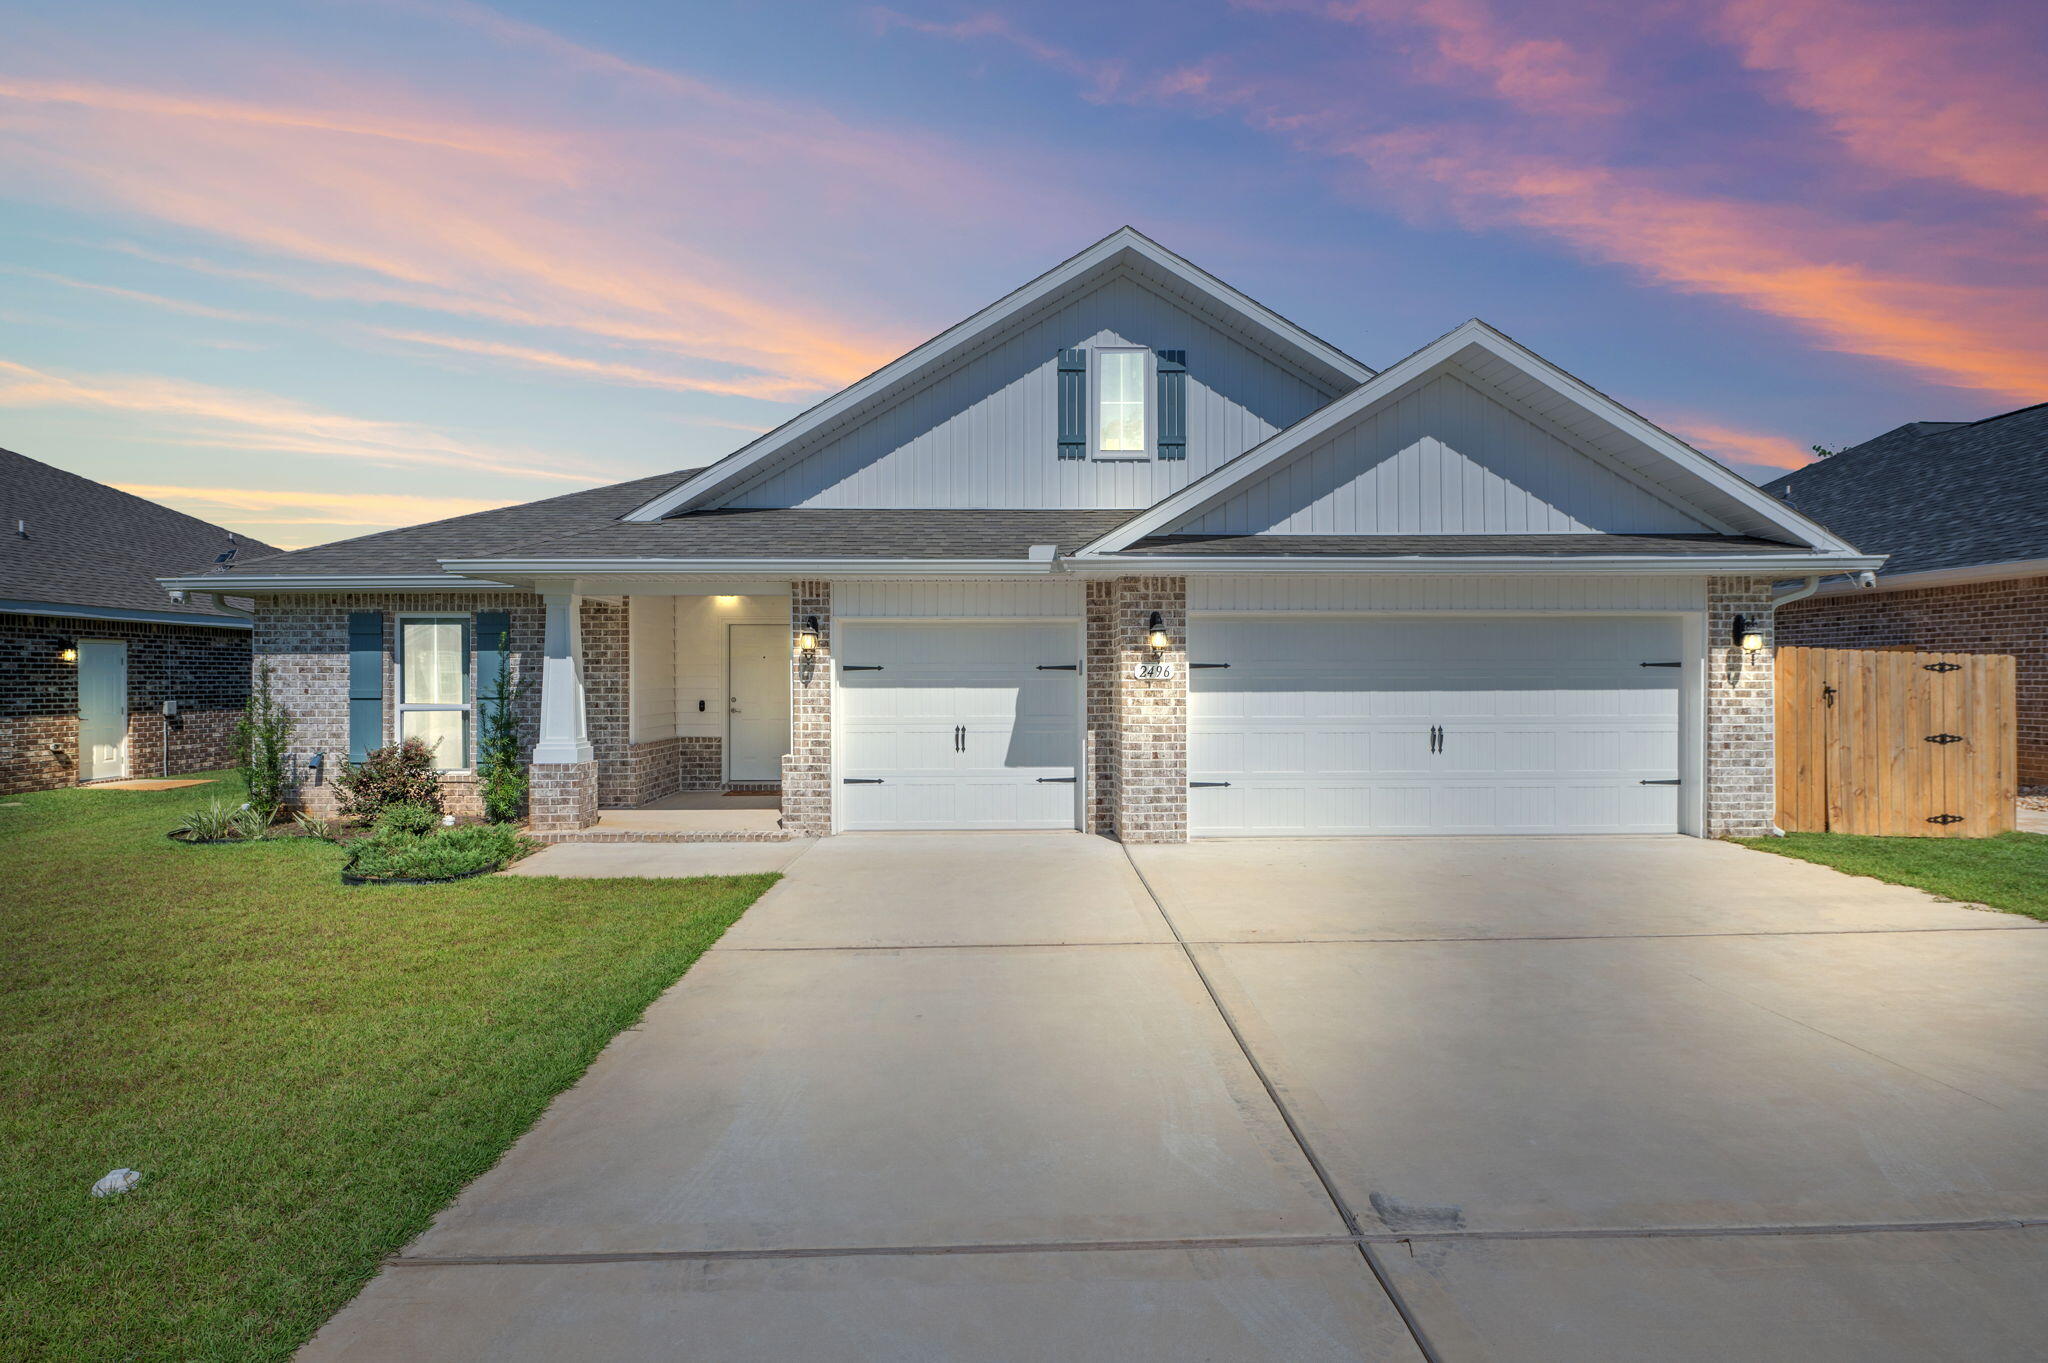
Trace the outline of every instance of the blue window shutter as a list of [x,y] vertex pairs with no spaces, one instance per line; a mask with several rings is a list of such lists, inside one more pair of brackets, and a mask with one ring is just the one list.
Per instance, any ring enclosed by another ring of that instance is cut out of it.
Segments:
[[348,618],[349,662],[349,715],[348,736],[350,761],[362,761],[370,751],[383,745],[384,642],[382,613],[377,611],[353,611]]
[[1086,459],[1088,442],[1086,405],[1087,397],[1087,352],[1082,348],[1060,350],[1058,357],[1057,389],[1058,399],[1058,459]]
[[1157,434],[1158,458],[1162,460],[1186,460],[1186,375],[1185,350],[1157,350],[1158,395]]
[[505,682],[508,661],[510,618],[509,611],[480,611],[475,616],[476,662],[475,699],[480,702],[498,697]]

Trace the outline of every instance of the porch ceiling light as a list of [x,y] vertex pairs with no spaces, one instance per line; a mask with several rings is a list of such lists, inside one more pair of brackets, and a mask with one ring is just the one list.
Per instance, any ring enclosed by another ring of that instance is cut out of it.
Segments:
[[1746,616],[1737,615],[1733,621],[1732,639],[1744,652],[1758,652],[1764,647],[1764,635]]
[[1149,616],[1147,646],[1156,651],[1162,651],[1170,647],[1170,639],[1165,630],[1161,612],[1155,611]]
[[804,627],[797,635],[797,646],[800,651],[807,653],[815,652],[819,648],[820,632],[820,625],[817,615],[806,616]]

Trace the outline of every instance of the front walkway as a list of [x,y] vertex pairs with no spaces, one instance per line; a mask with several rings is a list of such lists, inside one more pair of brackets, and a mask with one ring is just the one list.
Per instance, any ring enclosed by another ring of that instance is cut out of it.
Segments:
[[304,1359],[1151,1360],[2020,1359],[2045,1330],[2048,1217],[2048,937],[2037,925],[1735,847],[1674,838],[1233,843],[1132,849],[1077,835],[844,835],[795,852],[786,877],[489,1172],[306,1348]]

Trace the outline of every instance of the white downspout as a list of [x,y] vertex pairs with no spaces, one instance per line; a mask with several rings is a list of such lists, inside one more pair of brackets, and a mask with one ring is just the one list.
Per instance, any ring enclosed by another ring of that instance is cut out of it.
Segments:
[[[1803,585],[1783,595],[1772,598],[1771,606],[1774,616],[1777,608],[1813,595],[1818,589],[1822,579],[1818,576],[1809,576],[1804,581]],[[1771,830],[1773,836],[1784,837],[1786,832],[1774,823]],[[1775,653],[1775,620],[1774,618],[1772,637]],[[1776,737],[1774,732],[1774,746]]]

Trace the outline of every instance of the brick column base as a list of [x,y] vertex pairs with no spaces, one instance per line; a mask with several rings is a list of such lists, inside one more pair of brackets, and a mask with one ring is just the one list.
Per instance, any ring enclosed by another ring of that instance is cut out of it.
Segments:
[[530,765],[529,826],[536,832],[567,831],[589,827],[598,821],[597,769],[595,761],[578,763],[536,764]]

